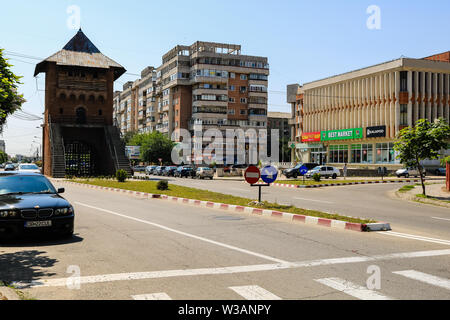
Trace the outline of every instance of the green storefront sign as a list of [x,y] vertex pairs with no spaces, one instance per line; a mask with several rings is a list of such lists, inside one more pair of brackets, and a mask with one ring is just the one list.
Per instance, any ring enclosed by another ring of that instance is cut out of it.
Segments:
[[352,129],[324,131],[321,134],[321,141],[330,141],[341,140],[358,139],[362,139],[363,137],[363,128],[352,128]]

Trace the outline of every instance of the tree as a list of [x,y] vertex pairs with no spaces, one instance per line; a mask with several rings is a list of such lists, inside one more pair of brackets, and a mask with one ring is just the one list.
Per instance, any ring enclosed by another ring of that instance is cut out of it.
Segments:
[[154,163],[159,163],[159,159],[162,159],[162,162],[167,163],[171,162],[171,153],[175,143],[163,134],[157,131],[150,132],[152,133],[137,134],[130,140],[129,144],[132,145],[141,147],[141,161],[145,162]]
[[130,143],[133,138],[133,137],[137,135],[137,132],[133,131],[129,131],[124,134],[122,139],[126,146],[127,145],[133,145],[131,144]]
[[432,123],[431,123],[426,119],[419,119],[414,127],[408,127],[400,131],[397,137],[397,141],[394,146],[394,148],[399,154],[398,156],[401,163],[409,167],[414,167],[418,168],[420,175],[423,192],[423,195],[426,196],[426,192],[422,166],[421,166],[420,162],[427,159],[438,159],[440,150],[447,148],[448,141],[450,138],[450,128],[443,118],[441,118]]
[[5,152],[1,151],[0,152],[0,164],[6,163],[8,160],[8,156]]
[[7,59],[3,58],[3,49],[0,49],[0,132],[1,132],[6,121],[7,116],[13,113],[20,108],[25,101],[23,95],[17,94],[17,88],[20,83],[19,80],[21,77],[16,76],[10,69],[11,65],[7,63]]

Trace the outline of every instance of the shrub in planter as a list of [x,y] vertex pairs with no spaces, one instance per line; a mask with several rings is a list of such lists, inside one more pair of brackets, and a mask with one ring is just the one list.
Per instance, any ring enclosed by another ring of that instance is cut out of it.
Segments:
[[315,173],[313,176],[313,180],[317,182],[320,182],[321,180],[321,175],[319,173]]
[[157,189],[163,191],[168,190],[169,186],[168,181],[166,180],[162,180],[157,183]]
[[128,176],[127,172],[125,170],[121,169],[116,172],[116,178],[118,182],[125,182]]

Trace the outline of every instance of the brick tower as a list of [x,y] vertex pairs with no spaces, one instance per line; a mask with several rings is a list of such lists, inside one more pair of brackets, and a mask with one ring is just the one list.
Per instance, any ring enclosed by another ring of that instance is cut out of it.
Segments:
[[102,54],[80,29],[74,37],[65,45],[63,49],[38,64],[35,70],[35,76],[42,72],[46,73],[45,90],[45,117],[43,131],[43,167],[45,175],[58,178],[68,175],[84,176],[105,175],[113,175],[117,169],[124,169],[130,173],[130,168],[120,136],[120,131],[113,125],[113,84],[126,70],[116,62]]

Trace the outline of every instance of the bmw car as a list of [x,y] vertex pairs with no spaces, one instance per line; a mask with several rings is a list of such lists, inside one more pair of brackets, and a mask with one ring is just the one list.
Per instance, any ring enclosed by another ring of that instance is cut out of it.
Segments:
[[63,188],[56,190],[52,184],[46,177],[39,174],[32,173],[10,172],[2,172],[0,175],[0,237],[9,237],[33,233],[54,233],[66,237],[72,237],[74,230],[74,210],[71,204],[60,195],[65,192]]

